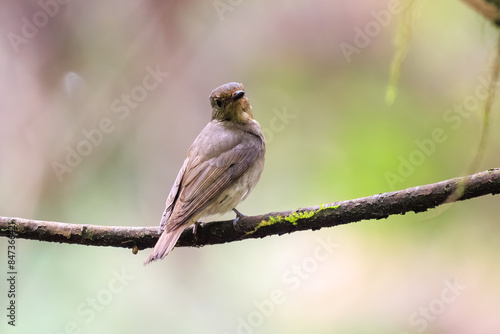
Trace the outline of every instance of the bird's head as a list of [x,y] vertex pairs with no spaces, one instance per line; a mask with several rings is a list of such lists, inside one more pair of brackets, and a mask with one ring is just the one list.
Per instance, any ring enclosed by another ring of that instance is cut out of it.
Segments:
[[253,119],[253,115],[251,111],[251,107],[247,98],[242,84],[235,82],[231,82],[220,86],[213,90],[209,98],[212,108],[212,120],[229,121],[239,123],[245,123]]

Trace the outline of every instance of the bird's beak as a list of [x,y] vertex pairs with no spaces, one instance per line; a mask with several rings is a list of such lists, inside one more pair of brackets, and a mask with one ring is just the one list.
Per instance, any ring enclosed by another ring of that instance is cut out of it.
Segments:
[[243,97],[245,93],[243,90],[239,90],[239,91],[234,92],[232,97],[233,101],[236,101]]

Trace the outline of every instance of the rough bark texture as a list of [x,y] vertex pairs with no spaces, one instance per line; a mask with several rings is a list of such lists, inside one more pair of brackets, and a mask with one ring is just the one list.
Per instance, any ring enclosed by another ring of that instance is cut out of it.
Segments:
[[[443,204],[460,200],[465,200],[489,194],[500,194],[500,169],[496,168],[472,175],[408,189],[323,205],[298,209],[293,211],[275,212],[257,216],[245,217],[239,221],[235,230],[232,220],[207,223],[198,227],[197,234],[193,235],[191,227],[185,230],[177,243],[177,247],[187,246],[196,247],[213,244],[218,244],[253,238],[260,238],[271,235],[278,235],[303,230],[315,230],[325,227],[331,227],[363,220],[380,219],[396,214],[403,214],[410,211],[421,212]],[[75,244],[143,249],[153,247],[159,237],[157,227],[132,227],[81,225],[16,218],[0,217],[0,236],[9,236],[13,231],[16,238]]]

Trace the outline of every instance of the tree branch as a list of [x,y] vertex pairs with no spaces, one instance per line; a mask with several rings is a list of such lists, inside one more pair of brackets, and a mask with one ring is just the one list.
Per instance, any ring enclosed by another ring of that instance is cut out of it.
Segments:
[[[295,232],[302,230],[314,230],[365,220],[386,218],[391,215],[402,214],[411,211],[419,213],[451,201],[465,200],[489,194],[494,195],[500,193],[500,167],[469,176],[377,195],[318,206],[303,208],[293,211],[275,212],[257,216],[246,217],[239,220],[236,230],[233,226],[232,220],[212,222],[199,226],[194,236],[190,227],[182,233],[176,247],[188,246],[193,247],[230,242],[241,240]],[[143,249],[153,247],[159,236],[157,227],[130,227],[83,225],[33,220],[18,218],[0,217],[0,236],[9,237],[10,233],[15,233],[16,238],[75,244]]]

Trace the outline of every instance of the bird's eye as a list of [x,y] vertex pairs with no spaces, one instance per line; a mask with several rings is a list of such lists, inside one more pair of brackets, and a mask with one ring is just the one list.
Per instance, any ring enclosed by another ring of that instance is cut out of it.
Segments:
[[218,108],[219,106],[219,108],[222,107],[222,103],[220,99],[216,99],[215,102]]

